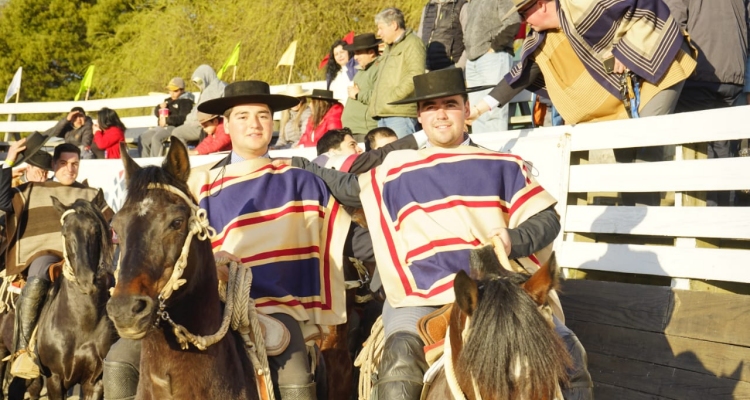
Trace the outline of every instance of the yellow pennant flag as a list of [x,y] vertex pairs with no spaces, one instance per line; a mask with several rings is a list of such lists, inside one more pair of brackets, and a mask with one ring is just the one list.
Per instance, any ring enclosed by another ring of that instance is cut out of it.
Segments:
[[239,58],[240,46],[241,42],[238,42],[234,48],[229,58],[225,62],[217,74],[218,78],[221,79],[223,74],[228,68],[233,66],[237,66]]
[[78,101],[81,94],[89,90],[92,84],[93,76],[94,71],[95,67],[94,65],[90,65],[85,73],[78,92],[73,100]]
[[282,65],[293,66],[294,64],[296,49],[297,45],[297,41],[295,39],[289,46],[283,54],[280,60],[277,65],[277,67]]

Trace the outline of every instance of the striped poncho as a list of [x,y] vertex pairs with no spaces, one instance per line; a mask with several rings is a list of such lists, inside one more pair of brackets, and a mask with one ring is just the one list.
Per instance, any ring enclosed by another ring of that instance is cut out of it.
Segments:
[[229,165],[208,171],[193,169],[189,182],[191,191],[196,197],[201,208],[207,210],[210,225],[216,229],[217,235],[211,240],[214,251],[226,251],[240,257],[243,263],[252,267],[253,279],[251,294],[259,310],[267,314],[284,313],[298,320],[323,325],[339,324],[346,321],[343,271],[342,267],[343,247],[350,221],[348,215],[340,210],[340,205],[335,202],[322,180],[304,170],[288,167],[273,168],[269,159],[262,158]]
[[[620,99],[620,75],[607,72],[605,63],[614,56],[649,84],[665,88],[687,78],[695,68],[695,61],[682,50],[685,39],[677,23],[671,15],[669,8],[660,0],[557,0],[560,24],[573,52],[595,83],[618,100]],[[504,79],[512,85],[521,78],[523,72],[535,58],[547,38],[547,32],[531,31],[523,44],[521,60]],[[582,82],[570,82],[570,71],[559,71],[559,67],[544,69],[547,60],[542,60],[540,66],[543,70],[545,81],[556,80],[558,84],[581,87]],[[561,59],[569,59],[573,54],[557,54]],[[589,90],[589,97],[601,98],[601,93],[592,94]],[[563,100],[552,99],[556,105]],[[674,63],[682,64],[675,70]],[[543,86],[544,82],[535,82],[539,86]],[[580,118],[584,123],[588,119]]]
[[[533,179],[520,157],[464,146],[454,149],[431,148],[420,150],[405,150],[390,153],[381,166],[360,176],[361,198],[372,237],[378,268],[388,300],[393,307],[443,305],[454,301],[453,284],[454,274],[460,270],[468,271],[470,250],[489,242],[489,233],[496,228],[515,228],[522,222],[557,202]],[[549,256],[551,245],[537,254],[519,261],[530,271],[535,271]]]

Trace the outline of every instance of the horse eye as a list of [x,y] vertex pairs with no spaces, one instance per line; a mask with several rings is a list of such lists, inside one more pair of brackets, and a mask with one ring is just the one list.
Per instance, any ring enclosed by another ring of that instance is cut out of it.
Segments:
[[177,230],[181,228],[184,221],[184,220],[180,218],[178,219],[173,220],[170,226],[172,229]]

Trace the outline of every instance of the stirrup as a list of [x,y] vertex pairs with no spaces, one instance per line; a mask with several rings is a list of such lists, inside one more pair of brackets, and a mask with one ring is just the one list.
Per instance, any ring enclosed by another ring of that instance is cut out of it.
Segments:
[[13,376],[24,379],[32,379],[40,377],[40,369],[29,353],[26,349],[20,349],[14,356],[10,372]]

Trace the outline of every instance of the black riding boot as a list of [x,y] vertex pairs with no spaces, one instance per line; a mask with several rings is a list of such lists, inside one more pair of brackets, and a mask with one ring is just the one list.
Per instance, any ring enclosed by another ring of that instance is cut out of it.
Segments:
[[48,289],[50,285],[49,281],[36,277],[31,277],[23,288],[16,304],[15,334],[16,340],[14,344],[14,352],[26,349],[34,329],[37,324],[42,304],[44,303]]
[[404,331],[400,331],[393,334],[384,341],[383,353],[378,368],[378,378],[373,387],[374,399],[379,400],[419,400],[421,395],[424,373],[428,368],[423,349],[424,344],[416,334]]
[[103,375],[102,380],[105,400],[131,400],[135,398],[139,380],[139,372],[134,366],[129,363],[104,360],[103,365]]

